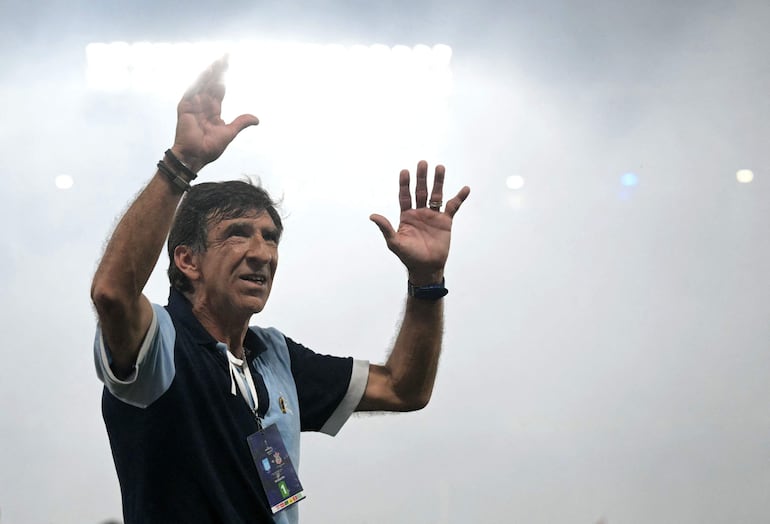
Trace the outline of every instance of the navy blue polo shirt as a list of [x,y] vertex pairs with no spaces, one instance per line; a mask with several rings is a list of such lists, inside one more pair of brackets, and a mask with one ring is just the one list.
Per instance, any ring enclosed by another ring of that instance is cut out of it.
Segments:
[[[172,288],[167,307],[153,305],[154,317],[139,353],[134,372],[125,380],[116,379],[109,366],[109,354],[98,327],[95,342],[96,372],[105,385],[101,407],[121,488],[125,523],[297,523],[297,504],[273,516],[260,482],[246,440],[257,428],[255,417],[239,392],[233,392],[225,345],[214,339],[195,318],[189,300]],[[258,411],[266,426],[273,424],[279,429],[295,468],[299,468],[299,431],[319,431],[332,435],[336,434],[362,398],[368,375],[368,363],[347,358],[320,355],[291,340],[275,328],[250,327],[243,342],[258,394]]]

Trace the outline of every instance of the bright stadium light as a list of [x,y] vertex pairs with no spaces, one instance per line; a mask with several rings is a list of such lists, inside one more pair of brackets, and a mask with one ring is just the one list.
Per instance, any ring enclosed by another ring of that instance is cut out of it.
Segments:
[[754,174],[751,170],[747,169],[741,169],[736,172],[736,178],[739,183],[747,184],[752,182],[754,178]]
[[74,184],[74,180],[72,176],[64,174],[62,174],[55,177],[55,184],[58,189],[64,190],[72,188]]
[[525,183],[524,177],[520,175],[510,175],[506,180],[506,185],[509,189],[514,190],[518,190],[524,187]]
[[[370,84],[386,79],[390,85],[394,79],[413,81],[407,74],[415,73],[423,80],[448,81],[452,51],[450,47],[442,44],[431,46],[420,44],[413,48],[402,45],[390,47],[381,44],[344,46],[340,44],[323,45],[311,43],[283,42],[221,42],[171,43],[135,42],[90,43],[86,48],[88,87],[97,90],[123,90],[162,91],[187,80],[212,61],[227,53],[231,58],[231,79],[241,81],[241,75],[252,79],[257,71],[262,81],[270,81],[271,76],[301,76],[307,68],[351,75],[367,74]],[[418,86],[427,90],[429,85]]]
[[630,172],[626,172],[621,177],[621,184],[625,187],[632,187],[637,186],[639,182],[639,178],[637,174]]
[[[236,140],[234,148],[266,147],[271,159],[272,173],[298,188],[291,196],[302,190],[317,197],[320,191],[330,191],[329,198],[351,200],[350,196],[321,182],[316,175],[320,168],[328,172],[330,165],[340,180],[361,181],[361,166],[375,165],[387,173],[414,166],[420,158],[436,164],[446,137],[452,81],[450,47],[442,44],[409,46],[323,44],[279,41],[243,41],[239,42],[137,43],[91,43],[86,48],[88,88],[99,92],[116,93],[139,92],[175,100],[207,65],[225,54],[229,56],[224,120],[249,111],[260,118],[260,143]],[[376,186],[374,180],[390,180],[379,176],[368,177],[368,184],[357,197],[372,201],[391,188]]]

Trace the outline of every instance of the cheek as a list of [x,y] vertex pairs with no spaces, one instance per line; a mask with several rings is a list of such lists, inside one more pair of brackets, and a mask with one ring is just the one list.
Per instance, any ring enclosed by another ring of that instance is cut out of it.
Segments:
[[221,262],[226,263],[236,263],[242,259],[248,250],[248,245],[244,243],[234,243],[227,246],[221,250]]

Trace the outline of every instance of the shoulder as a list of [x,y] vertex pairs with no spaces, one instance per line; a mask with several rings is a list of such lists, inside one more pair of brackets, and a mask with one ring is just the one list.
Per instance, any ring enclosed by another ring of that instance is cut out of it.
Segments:
[[257,360],[273,365],[278,364],[287,368],[291,366],[292,358],[292,352],[290,348],[287,344],[287,339],[281,331],[272,327],[268,327],[250,326],[245,343],[248,348],[257,351]]
[[152,320],[142,342],[133,371],[128,377],[121,379],[115,376],[111,368],[111,354],[98,325],[94,345],[94,354],[97,375],[112,395],[126,403],[138,407],[145,408],[159,398],[169,387],[175,376],[174,349],[176,341],[176,332],[170,316],[164,307],[152,303]]
[[260,338],[265,343],[282,345],[286,345],[286,337],[281,331],[273,327],[260,327],[260,326],[249,326],[249,330]]

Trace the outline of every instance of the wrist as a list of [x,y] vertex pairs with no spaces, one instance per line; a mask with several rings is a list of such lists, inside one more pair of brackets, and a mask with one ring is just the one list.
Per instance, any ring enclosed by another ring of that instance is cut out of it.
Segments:
[[440,299],[447,295],[448,291],[445,285],[445,280],[442,278],[440,282],[431,284],[418,286],[413,284],[411,281],[408,281],[408,296],[418,299],[430,301],[435,301]]
[[165,152],[163,159],[157,163],[158,171],[166,177],[172,185],[176,187],[180,191],[184,192],[190,189],[190,182],[197,178],[197,174],[191,170],[191,168],[177,157],[171,149]]
[[424,272],[410,271],[408,273],[408,282],[414,286],[426,286],[436,284],[443,282],[444,276],[444,272],[442,268],[441,270],[431,272],[431,271]]
[[186,152],[175,143],[168,151],[186,168],[196,175],[205,165],[199,158]]

